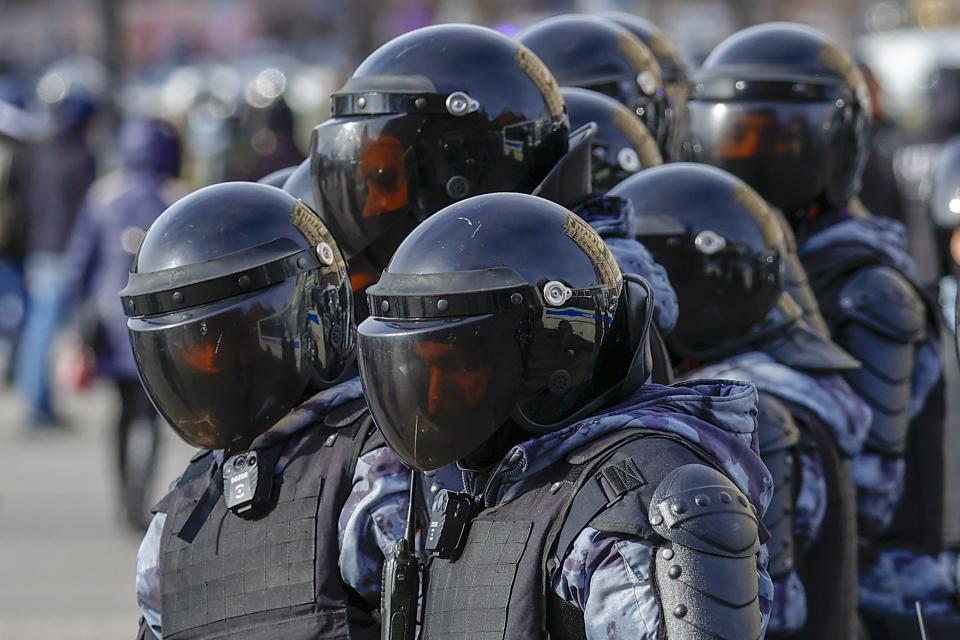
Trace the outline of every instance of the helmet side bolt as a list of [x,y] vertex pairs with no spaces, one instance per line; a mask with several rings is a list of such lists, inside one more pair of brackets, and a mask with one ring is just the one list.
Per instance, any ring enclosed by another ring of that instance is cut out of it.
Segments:
[[329,266],[333,264],[334,260],[334,254],[330,245],[325,242],[320,242],[315,249],[318,257],[324,265]]
[[567,286],[560,282],[556,281],[550,281],[544,285],[543,292],[546,303],[551,306],[558,307],[564,304],[572,296],[572,292]]

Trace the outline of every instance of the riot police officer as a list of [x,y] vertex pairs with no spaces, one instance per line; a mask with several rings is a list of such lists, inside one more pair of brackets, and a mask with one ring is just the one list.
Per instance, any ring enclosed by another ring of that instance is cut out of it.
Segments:
[[166,421],[188,443],[203,448],[161,501],[139,552],[137,582],[143,637],[210,638],[236,633],[247,637],[334,638],[377,637],[380,549],[402,525],[406,472],[389,450],[371,443],[372,426],[357,378],[351,378],[355,340],[346,263],[334,238],[313,211],[278,188],[252,183],[226,183],[201,189],[168,208],[146,232],[122,298],[137,367],[147,393]]
[[677,291],[682,312],[676,327],[666,340],[683,377],[707,377],[754,382],[760,393],[758,428],[761,455],[774,478],[776,494],[763,520],[772,535],[767,543],[776,594],[768,637],[850,638],[856,636],[856,530],[853,488],[844,463],[860,451],[870,420],[870,410],[840,376],[859,364],[831,341],[808,328],[782,281],[787,251],[778,215],[750,187],[726,172],[704,165],[676,163],[648,170],[621,183],[610,192],[631,201],[637,237],[666,268]]
[[592,124],[597,128],[591,145],[592,197],[571,207],[602,236],[625,272],[637,274],[645,278],[655,291],[654,327],[651,333],[654,381],[666,384],[674,380],[668,358],[661,336],[671,331],[679,313],[676,294],[665,271],[633,236],[629,229],[629,203],[623,199],[606,195],[609,190],[626,178],[645,168],[662,164],[661,155],[651,135],[631,111],[615,100],[597,92],[576,88],[561,89],[573,126]]
[[448,637],[468,630],[489,638],[579,637],[600,638],[761,637],[770,585],[759,554],[758,522],[773,487],[768,472],[752,448],[756,394],[752,385],[696,380],[671,387],[644,384],[650,371],[646,340],[652,317],[650,289],[640,277],[623,275],[600,236],[572,212],[546,200],[521,194],[489,194],[454,203],[423,222],[401,244],[379,282],[368,290],[371,315],[358,328],[358,361],[374,419],[387,442],[409,466],[431,470],[459,460],[465,480],[463,493],[440,493],[441,512],[422,537],[431,556],[421,614],[424,638]]
[[[623,122],[623,112],[612,111],[610,104],[575,99],[573,118],[580,126],[572,132],[563,97],[551,73],[529,49],[497,32],[478,26],[451,24],[422,28],[393,39],[371,54],[332,99],[332,118],[315,128],[310,157],[313,173],[313,194],[319,212],[346,250],[360,317],[365,317],[364,289],[375,281],[404,237],[418,223],[446,205],[477,194],[499,191],[532,193],[581,212],[581,208],[604,206],[591,200],[596,194],[591,183],[591,153],[611,143],[629,170],[657,160],[639,128]],[[650,260],[635,260],[628,270],[649,279],[658,293],[657,326],[667,331],[676,317],[675,296],[663,272]],[[295,194],[303,193],[307,177],[301,165],[283,187]],[[595,166],[605,188],[613,178],[599,161]],[[590,118],[600,119],[599,130]]]
[[612,97],[626,106],[638,116],[657,141],[662,154],[668,156],[671,137],[670,122],[667,116],[667,100],[659,66],[655,57],[647,46],[627,29],[606,19],[582,15],[563,15],[547,19],[530,27],[518,36],[518,40],[533,51],[551,71],[559,84],[590,89]]
[[943,614],[955,615],[955,586],[944,585],[933,568],[935,557],[915,552],[937,553],[960,542],[943,524],[951,518],[944,496],[943,399],[935,311],[914,279],[915,266],[907,253],[904,230],[896,221],[873,218],[847,205],[857,192],[867,146],[864,134],[870,119],[867,88],[855,63],[840,47],[815,30],[784,22],[750,27],[726,39],[710,54],[695,80],[690,103],[692,151],[696,159],[719,166],[737,174],[786,215],[797,234],[800,255],[835,340],[864,364],[846,376],[852,387],[872,407],[873,417],[863,453],[854,459],[851,469],[858,493],[859,530],[864,543],[861,566],[861,604],[869,613],[877,634],[913,624],[913,602],[919,601]]

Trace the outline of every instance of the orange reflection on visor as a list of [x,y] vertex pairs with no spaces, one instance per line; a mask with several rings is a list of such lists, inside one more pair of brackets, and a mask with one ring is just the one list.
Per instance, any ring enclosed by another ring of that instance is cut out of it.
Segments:
[[185,348],[182,353],[183,360],[186,364],[203,373],[219,373],[220,371],[216,364],[217,351],[214,344],[206,343],[197,347]]
[[428,397],[428,409],[431,414],[436,414],[443,410],[455,410],[461,402],[471,409],[476,408],[486,394],[492,377],[492,367],[488,364],[477,366],[467,365],[464,358],[456,352],[453,345],[435,342],[420,342],[415,345],[415,351],[428,364],[430,373]]
[[403,148],[398,138],[388,135],[383,135],[373,139],[365,137],[359,153],[358,174],[366,186],[367,196],[362,213],[365,219],[398,210],[408,204],[407,176],[404,170]]
[[732,124],[718,146],[717,156],[726,159],[743,159],[756,156],[762,152],[776,154],[790,153],[793,149],[793,144],[788,140],[782,140],[781,126],[774,114],[764,113],[754,113],[739,116]]

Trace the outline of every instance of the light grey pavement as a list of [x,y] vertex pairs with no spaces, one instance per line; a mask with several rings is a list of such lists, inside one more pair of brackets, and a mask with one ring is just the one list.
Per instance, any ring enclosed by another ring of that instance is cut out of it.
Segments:
[[[0,640],[50,640],[56,638],[112,640],[132,639],[136,631],[137,616],[134,589],[135,556],[140,536],[124,528],[117,519],[112,481],[110,426],[115,405],[110,389],[98,385],[91,390],[64,400],[61,404],[71,427],[68,433],[29,437],[23,435],[19,402],[8,390],[0,391]],[[161,452],[162,460],[156,489],[157,493],[184,467],[192,451],[167,430]]]

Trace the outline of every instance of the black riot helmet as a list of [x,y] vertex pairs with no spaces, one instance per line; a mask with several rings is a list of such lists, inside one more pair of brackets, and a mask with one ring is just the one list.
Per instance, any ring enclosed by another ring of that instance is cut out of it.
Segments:
[[929,202],[931,216],[938,227],[947,230],[952,230],[960,226],[960,137],[954,137],[943,144],[934,167]]
[[852,58],[825,35],[811,28],[791,23],[770,23],[747,28],[727,38],[713,50],[694,79],[689,105],[691,158],[726,169],[744,180],[787,216],[795,227],[812,205],[820,203],[830,209],[843,207],[858,190],[867,152],[867,134],[870,117],[869,95],[862,75]]
[[597,123],[597,131],[593,138],[591,150],[592,185],[595,192],[604,193],[624,179],[643,169],[662,164],[662,158],[656,142],[640,121],[625,107],[614,99],[594,91],[577,88],[563,88],[561,92],[567,107],[572,127],[576,129],[591,122]]
[[782,256],[785,251],[783,234],[766,203],[748,186],[730,174],[711,167],[690,163],[672,163],[645,171],[628,179],[610,191],[609,195],[623,197],[632,203],[636,238],[649,248],[655,259],[666,268],[682,309],[677,325],[666,338],[671,350],[683,357],[702,359],[721,345],[747,337],[779,300],[782,283]]
[[272,426],[298,403],[306,390],[337,382],[351,362],[354,351],[351,312],[352,302],[345,262],[331,234],[312,210],[278,188],[260,184],[236,182],[213,185],[189,194],[166,210],[149,228],[137,253],[127,287],[120,294],[128,322],[131,343],[143,386],[160,413],[183,439],[197,447],[239,449]]
[[407,464],[427,471],[471,455],[502,427],[511,423],[535,434],[553,431],[588,416],[612,400],[635,390],[650,374],[648,339],[654,301],[648,284],[637,276],[623,276],[605,242],[579,217],[559,205],[535,196],[503,193],[478,196],[450,206],[423,223],[401,244],[380,281],[368,290],[371,316],[358,327],[358,354],[361,376],[374,419],[389,444]]
[[550,70],[560,85],[586,88],[608,95],[625,105],[637,114],[663,150],[668,138],[665,115],[666,99],[659,66],[650,50],[637,38],[624,28],[608,20],[584,15],[561,15],[540,22],[522,32],[517,38],[538,56]]
[[601,17],[614,22],[626,29],[643,42],[651,51],[659,65],[667,103],[666,114],[668,134],[667,138],[666,153],[668,159],[674,161],[682,159],[683,149],[688,125],[687,104],[689,89],[689,80],[685,61],[661,29],[646,19],[622,12],[601,13]]
[[395,38],[372,53],[332,98],[331,119],[314,128],[310,159],[318,210],[341,243],[349,259],[375,245],[376,260],[385,264],[399,243],[415,225],[443,207],[471,196],[498,191],[533,192],[568,150],[570,130],[558,86],[545,66],[525,47],[492,29],[468,25],[446,24],[419,29]]

